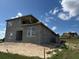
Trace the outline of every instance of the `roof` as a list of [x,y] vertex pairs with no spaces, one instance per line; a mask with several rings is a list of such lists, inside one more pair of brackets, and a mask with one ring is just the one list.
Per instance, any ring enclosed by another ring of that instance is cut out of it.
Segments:
[[19,18],[30,17],[36,18],[34,16],[30,15],[26,15],[26,16],[14,17],[16,18],[6,20],[6,21],[10,21],[17,20]]
[[36,20],[38,20],[37,24],[38,23],[39,23],[49,30],[50,31],[55,35],[58,35],[54,32],[42,22],[41,22],[35,17],[31,15],[26,15],[28,16],[24,16],[12,19],[6,20],[7,22],[10,21],[17,20],[19,18],[30,17],[32,17]]

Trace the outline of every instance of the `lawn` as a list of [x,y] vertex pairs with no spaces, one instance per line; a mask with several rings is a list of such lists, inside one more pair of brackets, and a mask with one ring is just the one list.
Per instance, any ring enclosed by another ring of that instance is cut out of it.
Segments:
[[38,57],[29,57],[16,54],[6,53],[0,52],[0,59],[42,59]]

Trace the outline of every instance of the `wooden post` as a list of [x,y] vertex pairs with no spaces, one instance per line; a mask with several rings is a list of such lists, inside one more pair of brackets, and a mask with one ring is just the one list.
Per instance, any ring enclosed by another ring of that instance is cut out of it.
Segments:
[[46,59],[45,56],[46,58],[45,53],[45,47],[44,50],[44,59]]

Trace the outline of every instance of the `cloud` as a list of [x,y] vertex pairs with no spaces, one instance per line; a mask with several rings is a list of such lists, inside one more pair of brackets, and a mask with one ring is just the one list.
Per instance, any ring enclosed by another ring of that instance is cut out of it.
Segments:
[[0,29],[0,39],[3,39],[5,36],[5,31],[3,30],[2,32]]
[[[58,17],[63,20],[67,20],[71,19],[71,18],[79,15],[79,4],[78,0],[62,0],[60,1],[61,7],[62,7],[60,12],[58,13]],[[79,19],[78,17],[77,20]],[[56,10],[57,10],[57,9],[56,8]]]
[[47,23],[43,23],[47,26],[49,25]]
[[11,19],[17,18],[23,16],[21,12],[18,12],[16,16],[15,17],[11,17]]
[[55,26],[54,26],[50,29],[55,30],[58,28]]
[[46,12],[44,16],[41,16],[42,19],[44,17],[45,22],[51,22],[49,21],[54,19],[53,15],[54,16],[58,11],[59,13],[60,8],[59,10],[57,6],[54,10],[52,9],[48,11],[50,12]]
[[6,27],[5,29],[6,24],[5,20],[0,20],[0,39],[4,38],[5,37],[5,33]]
[[78,0],[62,0],[61,3],[62,9],[64,12],[68,12],[69,13],[69,17],[70,15],[71,17],[79,15],[79,4]]
[[22,15],[23,14],[19,12],[18,14],[17,12],[17,16],[21,17]]
[[54,19],[55,18],[48,13],[50,12],[46,12],[44,16],[41,16],[41,20],[43,18],[45,22],[51,22],[49,21]]
[[45,18],[46,23],[47,22],[50,22],[50,20],[55,19],[51,16],[49,16]]
[[69,20],[70,18],[70,16],[68,14],[61,12],[58,14],[58,17],[62,20]]
[[55,15],[58,11],[59,13],[59,9],[56,7],[53,11],[52,8],[49,12],[49,14]]
[[53,12],[52,8],[49,12],[49,14],[52,14]]
[[53,16],[54,15],[59,11],[56,7],[53,12]]
[[77,31],[72,31],[70,32],[75,33]]
[[49,13],[45,13],[45,16],[49,16]]

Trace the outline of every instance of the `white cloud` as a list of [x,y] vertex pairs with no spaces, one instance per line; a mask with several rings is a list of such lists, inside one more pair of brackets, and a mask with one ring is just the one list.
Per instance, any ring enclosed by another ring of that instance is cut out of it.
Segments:
[[70,18],[70,16],[68,14],[61,12],[58,14],[58,17],[62,20],[69,20]]
[[50,17],[46,17],[45,20],[46,22],[50,22],[51,19],[55,19],[53,17],[49,16]]
[[49,12],[49,14],[52,14],[53,12],[52,8]]
[[17,18],[23,16],[21,12],[18,12],[16,16],[15,17],[11,17],[11,19]]
[[58,28],[55,26],[54,26],[50,29],[55,30]]
[[47,26],[49,25],[47,23],[43,23]]
[[77,31],[72,31],[70,32],[75,33]]
[[3,39],[5,36],[5,31],[0,31],[0,39]]
[[77,0],[62,0],[61,3],[62,9],[64,12],[68,12],[71,17],[79,15],[79,1]]
[[0,39],[3,39],[5,36],[6,28],[2,28],[4,29],[0,29]]
[[59,11],[56,7],[53,12],[53,16],[54,15]]
[[53,10],[52,8],[49,12],[50,14],[55,15],[58,11],[59,13],[59,9],[57,7]]
[[19,12],[18,14],[17,12],[17,16],[21,17],[22,15],[23,14]]

